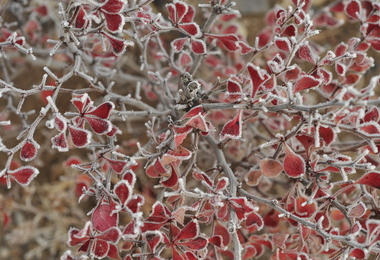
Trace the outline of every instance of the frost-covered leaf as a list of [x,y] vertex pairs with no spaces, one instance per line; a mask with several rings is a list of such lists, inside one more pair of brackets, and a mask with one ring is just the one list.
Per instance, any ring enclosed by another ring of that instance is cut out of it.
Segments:
[[380,189],[380,172],[376,172],[374,171],[365,174],[356,181],[355,180],[354,184],[360,184],[372,187],[378,189]]
[[348,16],[353,19],[358,19],[361,12],[361,5],[359,1],[355,0],[350,0],[345,7],[345,11]]
[[263,175],[267,176],[272,178],[278,176],[283,170],[283,165],[278,161],[273,159],[267,158],[260,160],[260,169]]
[[105,102],[96,107],[93,107],[93,108],[86,111],[85,115],[90,115],[95,116],[102,119],[108,119],[111,113],[111,112],[114,108],[115,107],[113,103],[108,101],[109,102]]
[[22,161],[28,162],[32,160],[36,157],[37,153],[38,150],[40,146],[33,140],[27,140],[20,150],[20,157]]
[[39,170],[37,168],[30,166],[24,166],[13,170],[9,170],[7,173],[10,178],[14,180],[18,183],[24,186],[25,186],[29,185],[32,180],[39,174]]
[[176,51],[174,52],[181,52],[183,49],[185,44],[188,39],[189,38],[180,38],[173,40],[171,43],[172,49]]
[[118,56],[122,54],[125,50],[127,46],[132,46],[134,45],[133,42],[126,40],[118,38],[106,32],[102,32],[102,36],[103,34],[109,41],[112,47],[113,53]]
[[240,109],[238,113],[232,120],[231,120],[224,125],[222,129],[220,134],[220,138],[222,141],[228,138],[233,139],[237,139],[241,138],[242,132],[242,113]]
[[274,43],[277,48],[283,51],[288,52],[290,51],[292,47],[289,38],[283,37],[275,37]]
[[177,26],[180,28],[189,35],[193,37],[199,37],[201,35],[201,31],[200,30],[199,25],[194,22],[190,23],[186,23],[180,24]]
[[115,185],[113,190],[114,192],[118,198],[121,204],[125,206],[131,197],[132,195],[132,188],[130,184],[127,181],[123,180],[121,181],[120,181]]
[[93,223],[94,228],[100,231],[104,231],[110,228],[116,227],[118,223],[118,214],[116,213],[112,213],[114,209],[114,207],[109,203],[105,201],[103,201],[96,207],[92,215],[92,218],[91,222]]
[[265,81],[269,79],[269,77],[268,73],[264,70],[255,65],[251,64],[250,63],[247,67],[249,73],[251,78],[253,87],[252,92],[252,97],[256,97],[255,96],[259,88]]
[[300,91],[310,89],[316,87],[320,84],[320,80],[316,79],[313,77],[308,75],[304,75],[296,82],[293,88],[294,93],[296,93]]
[[191,38],[191,48],[194,53],[199,54],[205,54],[207,51],[206,45],[204,41],[199,39]]
[[69,131],[73,143],[76,147],[81,148],[86,146],[90,143],[91,139],[91,134],[89,131],[73,126],[68,126]]
[[285,143],[284,142],[285,154],[284,160],[283,162],[283,166],[286,174],[291,177],[296,178],[302,176],[305,172],[306,167],[305,162],[301,156],[297,154]]
[[213,34],[205,34],[205,36],[210,38],[215,39],[224,47],[228,50],[231,51],[235,51],[239,50],[239,46],[238,41],[239,43],[239,38],[234,34],[219,35]]
[[305,44],[299,48],[298,53],[299,56],[304,60],[309,62],[313,64],[316,64],[317,56],[315,53],[315,52],[310,46],[307,42],[306,44]]
[[52,146],[53,149],[56,149],[61,152],[65,152],[69,150],[68,148],[68,144],[65,132],[62,132],[51,138]]

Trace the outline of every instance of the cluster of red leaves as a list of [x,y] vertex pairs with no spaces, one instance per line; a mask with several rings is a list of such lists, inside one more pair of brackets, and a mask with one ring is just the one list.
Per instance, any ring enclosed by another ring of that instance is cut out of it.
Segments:
[[[4,169],[0,173],[0,183],[29,185],[39,172],[35,166],[17,164],[13,157],[17,154],[22,162],[29,163],[38,159],[42,149],[34,138],[37,125],[44,119],[47,126],[59,132],[51,135],[52,148],[64,153],[78,147],[89,151],[86,158],[67,160],[66,164],[81,172],[75,180],[75,193],[81,200],[94,197],[96,202],[83,228],[71,228],[68,233],[68,246],[77,248],[78,254],[65,253],[61,259],[105,258],[120,259],[163,259],[167,257],[177,260],[228,258],[309,259],[324,253],[337,260],[341,256],[362,259],[379,252],[380,228],[376,190],[380,189],[379,159],[380,122],[379,101],[373,98],[380,77],[374,77],[368,85],[361,87],[363,76],[375,63],[367,53],[371,48],[380,52],[380,5],[373,1],[337,1],[310,17],[311,0],[291,0],[291,8],[276,7],[267,12],[266,25],[258,35],[252,47],[247,43],[236,21],[238,14],[227,0],[212,1],[198,9],[183,1],[175,0],[165,5],[164,15],[156,14],[148,1],[134,2],[135,7],[122,0],[89,1],[71,0],[62,16],[62,36],[54,51],[64,42],[71,54],[63,54],[65,62],[72,64],[72,70],[60,79],[48,69],[41,84],[29,91],[18,89],[6,81],[0,81],[0,97],[13,98],[8,92],[21,95],[18,107],[13,109],[20,118],[24,128],[17,138],[18,145],[10,149],[0,141],[0,151],[7,155]],[[128,114],[152,117],[147,124],[149,141],[143,146],[137,143],[138,153],[127,153],[127,148],[116,145],[121,126],[116,118],[128,119]],[[2,25],[0,39],[2,52],[9,48],[28,54],[27,42],[39,44],[43,20],[32,19],[22,27],[25,37]],[[342,24],[337,17],[359,24],[360,37],[353,37],[327,51],[313,40],[319,28],[336,28]],[[48,95],[39,116],[29,125],[27,113],[20,112],[25,98],[35,93]],[[79,76],[89,83],[90,89],[103,95],[103,101],[98,102],[85,92],[63,88],[63,84],[72,76]],[[125,55],[126,47],[135,43],[142,55],[134,75],[126,74],[124,67],[130,57]],[[124,80],[138,81],[135,98],[112,85]],[[66,92],[71,92],[71,111],[60,112],[59,102]],[[43,5],[32,9],[32,14],[47,18],[50,14],[47,7]],[[197,12],[203,8],[210,18],[203,27],[197,22],[203,18]],[[0,207],[3,227],[10,224],[10,215]],[[343,131],[358,137],[348,146],[344,141]],[[140,87],[153,102],[148,104],[140,96]],[[211,75],[198,74],[199,68],[206,69]],[[50,86],[46,84],[47,77],[55,80]],[[61,53],[52,52],[53,57],[59,60]],[[144,111],[129,111],[129,105]],[[147,164],[140,168],[135,159]],[[357,171],[360,177],[348,178]]]

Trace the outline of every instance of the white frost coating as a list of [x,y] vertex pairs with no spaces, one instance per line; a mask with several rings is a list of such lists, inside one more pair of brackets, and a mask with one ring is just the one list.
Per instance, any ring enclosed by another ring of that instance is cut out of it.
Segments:
[[263,105],[264,106],[261,106],[262,111],[266,113],[267,111],[268,113],[268,109]]
[[10,125],[11,123],[11,121],[9,120],[5,121],[0,121],[0,125],[6,126],[4,125]]

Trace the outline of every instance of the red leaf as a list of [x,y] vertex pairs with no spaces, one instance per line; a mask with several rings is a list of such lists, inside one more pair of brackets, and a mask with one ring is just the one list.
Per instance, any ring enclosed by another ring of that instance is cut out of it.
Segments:
[[143,205],[145,200],[144,197],[138,194],[136,195],[134,195],[130,200],[127,205],[127,207],[132,213],[136,213],[140,211],[141,206]]
[[292,48],[291,43],[289,39],[285,37],[275,37],[274,43],[278,49],[283,50],[281,51],[289,52],[291,49]]
[[246,221],[245,223],[247,228],[250,228],[256,225],[258,229],[259,230],[263,228],[264,224],[263,220],[260,215],[259,216],[256,212],[252,212],[246,215]]
[[298,31],[296,26],[293,24],[289,24],[291,25],[286,26],[282,33],[283,36],[293,37],[296,36]]
[[225,221],[228,219],[229,208],[229,204],[225,202],[223,206],[218,209],[220,210],[218,210],[216,215],[220,220]]
[[182,144],[182,143],[186,138],[188,134],[192,131],[192,127],[188,126],[183,126],[185,127],[174,127],[175,135],[174,139],[175,143],[175,147],[177,147]]
[[239,220],[242,220],[246,218],[247,213],[251,213],[254,209],[253,210],[253,205],[248,201],[246,197],[236,197],[238,198],[233,198],[229,200],[230,205],[234,208],[236,214]]
[[285,79],[288,81],[294,81],[298,79],[300,74],[301,70],[296,64],[291,70],[287,70],[285,73]]
[[54,120],[54,125],[57,130],[61,131],[65,131],[67,126],[67,124],[65,118],[64,118],[59,114],[57,114]]
[[193,6],[189,6],[188,4],[188,9],[186,13],[181,20],[182,23],[189,23],[193,21],[195,14],[195,10]]
[[78,110],[81,113],[85,112],[85,111],[88,107],[92,105],[92,102],[90,98],[86,92],[85,94],[81,95],[73,95],[72,99],[71,97],[71,102]]
[[186,242],[176,242],[176,244],[187,247],[192,250],[201,250],[207,247],[208,243],[207,239],[206,239],[202,237],[198,237],[190,241]]
[[194,22],[190,23],[187,23],[179,24],[178,27],[185,31],[188,34],[194,37],[198,37],[202,34],[201,33],[199,26]]
[[306,157],[309,158],[310,152],[310,147],[315,146],[315,140],[313,135],[305,134],[301,134],[296,136],[297,140],[304,146],[306,153]]
[[310,44],[306,44],[302,46],[301,46],[298,51],[299,56],[304,60],[309,62],[313,64],[316,64],[316,56],[317,56],[314,51],[314,49],[313,51],[309,45]]
[[100,240],[94,240],[92,241],[91,250],[92,252],[96,258],[103,258],[108,255],[107,254],[109,250],[109,245],[106,241]]
[[231,101],[235,101],[244,97],[244,94],[242,92],[242,88],[240,84],[235,80],[232,78],[230,78],[227,83],[227,90],[226,95],[228,100]]
[[90,143],[91,139],[91,134],[89,131],[72,126],[68,126],[69,131],[72,139],[73,144],[77,147],[80,148],[84,147]]
[[92,228],[91,223],[92,222],[88,221],[82,230],[76,229],[78,228],[70,228],[68,232],[68,242],[67,242],[69,246],[75,246],[83,243],[90,239],[92,231],[93,231]]
[[321,78],[324,84],[329,84],[331,82],[332,78],[332,73],[324,69],[320,68],[318,68],[317,71],[318,76]]
[[18,183],[24,186],[26,186],[30,184],[30,183],[39,173],[38,169],[34,167],[30,166],[24,166],[13,170],[9,170],[7,173],[10,178],[14,180]]
[[182,229],[175,239],[176,240],[185,240],[194,238],[198,236],[199,234],[199,226],[197,220],[192,220]]
[[223,248],[224,247],[223,242],[223,238],[221,236],[217,235],[213,236],[208,239],[208,242],[215,245],[220,248]]
[[257,251],[255,247],[252,245],[248,245],[244,247],[243,256],[242,254],[242,259],[252,259],[257,255]]
[[130,184],[127,181],[123,180],[121,181],[120,181],[115,185],[113,190],[116,195],[121,203],[121,204],[125,206],[131,197],[132,193],[132,188]]
[[242,113],[240,109],[238,113],[235,117],[235,118],[225,124],[222,130],[221,129],[220,137],[222,141],[226,139],[227,138],[233,139],[237,139],[241,138],[242,132]]
[[[154,162],[154,163],[149,166],[146,171],[147,175],[151,177],[156,178],[161,177],[159,176],[163,175],[168,172],[168,171],[162,163],[161,159],[159,158],[157,158]],[[153,175],[150,175],[151,174]]]
[[82,29],[88,26],[89,20],[87,18],[87,14],[83,6],[80,6],[75,20],[75,24],[74,26],[79,29]]
[[342,76],[346,73],[347,69],[346,65],[343,64],[339,62],[336,62],[335,65],[335,69],[338,74]]
[[345,11],[347,15],[353,19],[358,19],[361,12],[361,7],[360,3],[356,0],[350,0],[346,6],[345,7]]
[[269,77],[268,73],[264,70],[255,65],[251,64],[250,63],[247,67],[249,73],[252,81],[253,88],[252,93],[252,97],[255,97],[256,93],[261,85],[267,80],[269,79]]
[[277,233],[278,234],[274,234],[273,238],[273,242],[279,247],[282,248],[285,244],[285,243],[289,236],[289,234]]
[[186,126],[190,126],[196,129],[198,129],[204,132],[208,132],[209,130],[209,128],[204,117],[205,116],[199,115],[193,117],[189,120],[187,121]]
[[175,24],[177,24],[178,23],[176,9],[174,4],[170,3],[171,4],[166,4],[166,7],[168,11],[169,19]]
[[111,113],[111,110],[114,109],[114,104],[111,102],[105,102],[96,107],[94,107],[90,110],[85,113],[85,115],[92,115],[102,119],[108,119]]
[[119,160],[111,159],[104,157],[108,164],[116,173],[121,174],[126,167],[127,165],[128,164],[124,161]]
[[273,36],[272,33],[273,33],[271,28],[267,28],[260,32],[258,36],[257,36],[259,40],[258,41],[258,46],[259,48],[263,48],[265,46],[271,43],[272,37]]
[[244,55],[249,53],[255,50],[254,48],[250,46],[246,43],[242,41],[238,41],[238,45],[240,53]]
[[216,39],[226,48],[230,51],[236,51],[239,49],[239,45],[238,44],[239,38],[234,34],[219,35],[211,34],[205,34],[205,36],[215,39]]
[[179,63],[181,67],[185,67],[188,64],[192,64],[193,59],[192,58],[188,52],[183,51],[183,52],[180,53],[179,58]]
[[171,43],[172,49],[173,49],[177,52],[181,52],[185,44],[188,39],[189,38],[180,38],[173,40]]
[[109,249],[107,255],[109,257],[113,259],[116,259],[121,260],[121,259],[118,252],[119,251],[116,245],[112,244],[107,244],[109,245]]
[[308,75],[304,75],[296,82],[293,88],[294,93],[304,90],[316,87],[321,83],[320,80],[318,80],[313,77]]
[[379,111],[377,107],[374,107],[366,113],[364,117],[364,121],[367,122],[374,121],[378,121],[379,119],[379,115],[380,115]]
[[372,187],[378,189],[380,189],[380,172],[370,172],[364,175],[355,182],[353,183],[356,184],[360,184]]
[[368,18],[366,22],[370,23],[374,23],[375,24],[379,22],[380,20],[380,16],[376,14],[374,14],[372,15]]
[[350,252],[349,257],[353,257],[355,259],[367,259],[367,249],[365,252],[363,249],[357,248],[355,248]]
[[[104,13],[106,23],[106,27],[109,31],[113,33],[120,32],[122,29],[125,23],[124,18],[121,14],[112,14]],[[113,44],[110,39],[111,44],[113,45]]]
[[370,122],[368,123],[364,123],[358,126],[358,130],[359,129],[364,132],[370,134],[376,134],[380,133],[380,125],[378,123],[374,122]]
[[202,106],[203,105],[199,105],[199,106],[194,107],[181,117],[183,118],[181,119],[186,118],[191,118],[196,116],[200,114],[203,115],[205,114],[204,110]]
[[119,240],[121,236],[121,232],[119,228],[113,227],[112,227],[99,234],[95,236],[96,239],[100,239],[105,241],[113,243],[117,243]]
[[304,217],[308,217],[312,215],[316,210],[316,204],[313,202],[309,204],[308,202],[307,204],[307,198],[303,196],[298,196],[293,203],[295,210],[296,214],[299,216]]
[[218,192],[226,189],[229,184],[228,178],[227,177],[223,177],[221,178],[220,178],[215,186],[215,192]]
[[172,171],[170,176],[167,180],[163,181],[161,181],[161,184],[166,187],[173,187],[178,183],[178,179],[179,177],[177,172],[171,164]]
[[163,238],[162,233],[158,231],[148,231],[143,234],[143,238],[147,243],[152,253],[155,253],[155,251],[158,245],[162,242]]
[[173,4],[175,5],[176,17],[176,21],[177,23],[182,22],[182,20],[185,15],[188,11],[188,5],[185,3],[181,1],[177,1]]
[[51,138],[52,146],[53,149],[58,149],[58,151],[63,152],[69,151],[68,150],[68,145],[65,133],[63,132],[62,132]]
[[380,51],[380,27],[378,26],[375,27],[375,28],[370,31],[370,32],[366,37],[366,39],[376,51]]
[[247,184],[247,185],[251,186],[255,186],[259,184],[260,179],[263,174],[262,173],[260,170],[252,170],[246,174],[245,178],[244,178]]
[[103,35],[108,39],[112,47],[114,55],[121,55],[125,50],[127,46],[133,46],[133,42],[118,38],[114,37],[114,36],[103,31],[102,34]]
[[228,231],[226,227],[222,225],[217,222],[217,223],[214,228],[214,235],[222,237],[222,240],[223,246],[228,246],[230,243],[231,238],[231,234]]
[[28,162],[32,160],[36,157],[37,153],[38,148],[39,150],[39,145],[33,140],[27,140],[25,144],[22,147],[20,151],[20,156],[21,160]]
[[89,116],[85,116],[86,121],[87,120],[91,127],[94,132],[100,135],[105,134],[111,131],[112,129],[112,125],[110,121],[95,117]]
[[108,0],[105,4],[100,7],[102,11],[107,12],[111,14],[115,14],[120,12],[122,9],[124,5],[124,2],[119,0]]
[[191,41],[191,48],[194,53],[199,54],[205,54],[207,51],[206,45],[204,41],[198,39],[192,38]]
[[190,158],[192,154],[189,150],[181,146],[178,146],[175,150],[167,152],[167,155],[174,156],[176,159],[181,160],[186,160],[190,159]]
[[263,175],[264,175],[271,178],[278,176],[282,171],[283,169],[283,165],[278,161],[273,159],[267,158],[266,158],[260,161],[260,169]]
[[111,137],[113,137],[117,134],[121,134],[122,133],[121,130],[111,123],[111,130],[105,134],[107,135],[105,136]]
[[288,176],[295,178],[299,177],[305,173],[305,170],[306,166],[304,161],[302,157],[294,152],[291,148],[288,147],[286,143],[284,143],[285,152],[286,154],[285,155],[283,164],[285,172]]
[[192,174],[194,178],[201,181],[205,181],[207,185],[211,188],[212,186],[213,185],[211,180],[208,175],[207,175],[203,172],[195,170],[194,172],[193,170],[193,174]]
[[92,221],[94,228],[100,231],[104,231],[110,228],[116,227],[118,223],[118,215],[117,213],[113,213],[111,212],[115,209],[107,202],[103,201],[100,205],[97,206],[92,215]]
[[360,201],[355,207],[349,209],[347,213],[348,216],[351,217],[359,218],[365,214],[367,208],[366,207],[364,203]]
[[319,132],[319,135],[323,140],[326,144],[326,145],[330,145],[335,139],[336,134],[335,133],[331,127],[327,127],[321,126],[318,128],[317,128]]

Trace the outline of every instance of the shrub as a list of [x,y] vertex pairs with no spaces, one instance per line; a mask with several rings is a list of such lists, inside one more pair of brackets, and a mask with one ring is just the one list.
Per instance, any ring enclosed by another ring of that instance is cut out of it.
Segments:
[[[152,0],[89,0],[33,1],[9,1],[3,4],[0,40],[1,57],[0,102],[0,180],[1,184],[0,207],[3,257],[29,259],[103,259],[251,259],[366,259],[380,256],[380,224],[379,217],[380,162],[378,154],[380,146],[379,75],[372,76],[371,68],[375,66],[374,51],[380,51],[380,4],[375,1],[341,0],[318,7],[310,0],[291,0],[288,7],[274,6],[265,16],[265,26],[253,40],[248,40],[239,12],[229,0],[214,0],[193,6],[190,2],[175,0],[163,6]],[[345,36],[328,41],[323,37],[344,31]]]

